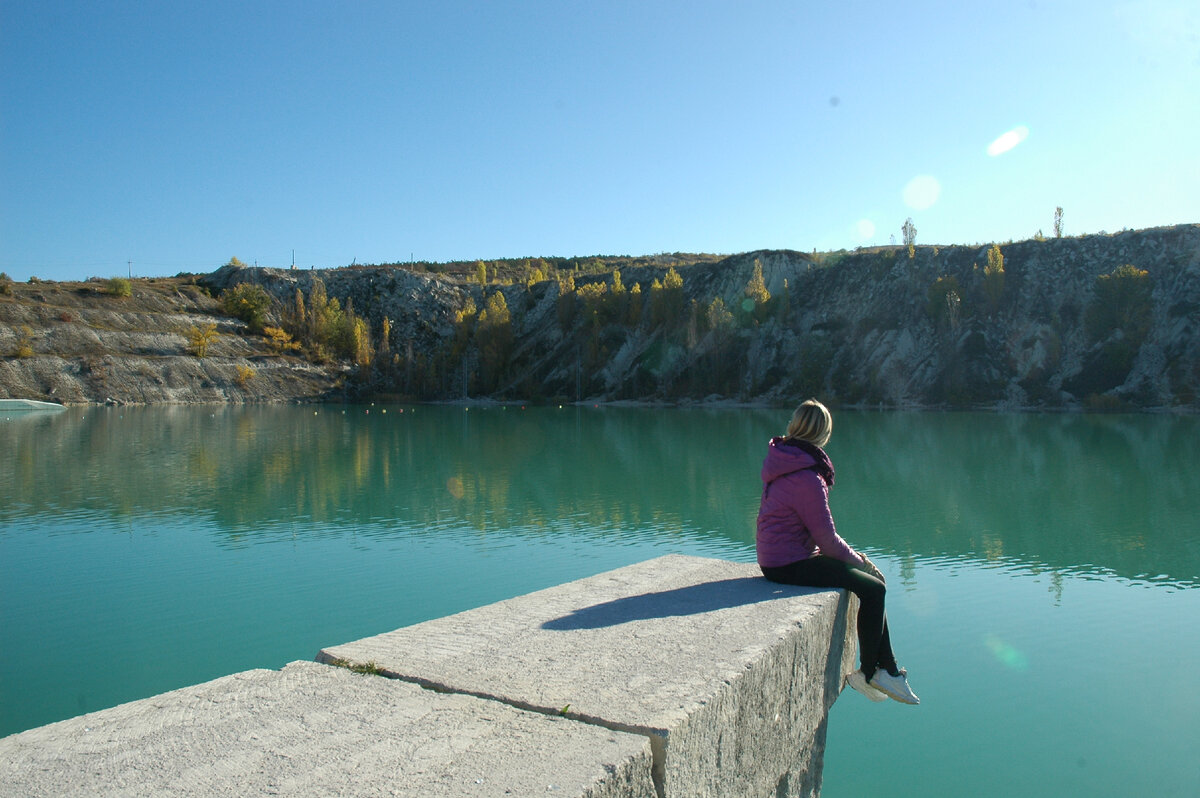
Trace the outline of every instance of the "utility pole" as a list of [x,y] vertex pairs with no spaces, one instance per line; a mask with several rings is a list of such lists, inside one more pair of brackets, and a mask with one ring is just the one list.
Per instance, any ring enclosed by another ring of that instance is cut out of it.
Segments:
[[127,263],[128,269],[128,275],[131,280],[132,276],[132,261],[128,259]]

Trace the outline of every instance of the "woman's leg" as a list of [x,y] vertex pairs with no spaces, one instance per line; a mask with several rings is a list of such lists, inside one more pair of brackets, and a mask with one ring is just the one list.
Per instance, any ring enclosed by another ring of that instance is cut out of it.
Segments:
[[799,586],[846,589],[858,596],[860,605],[857,617],[857,629],[861,669],[869,682],[877,667],[884,666],[890,673],[896,666],[886,622],[885,605],[886,586],[882,581],[839,560],[824,556],[817,556],[779,567],[761,569],[765,577],[771,581]]

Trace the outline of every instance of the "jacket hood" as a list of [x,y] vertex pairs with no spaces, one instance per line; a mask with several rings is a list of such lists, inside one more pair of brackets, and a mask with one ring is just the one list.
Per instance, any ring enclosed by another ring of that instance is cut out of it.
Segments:
[[803,450],[795,446],[781,445],[782,437],[771,438],[766,458],[761,469],[761,477],[764,485],[768,484],[782,476],[802,470],[809,469],[817,464],[815,458]]

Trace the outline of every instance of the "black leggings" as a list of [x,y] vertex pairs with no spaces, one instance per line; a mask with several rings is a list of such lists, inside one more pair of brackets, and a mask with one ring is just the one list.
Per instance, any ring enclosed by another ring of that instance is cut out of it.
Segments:
[[760,567],[763,574],[769,581],[798,586],[847,589],[859,598],[860,605],[857,617],[857,631],[861,669],[869,681],[876,669],[880,667],[895,673],[897,665],[891,646],[885,610],[886,587],[883,581],[851,566],[847,563],[827,556],[816,556],[779,567]]

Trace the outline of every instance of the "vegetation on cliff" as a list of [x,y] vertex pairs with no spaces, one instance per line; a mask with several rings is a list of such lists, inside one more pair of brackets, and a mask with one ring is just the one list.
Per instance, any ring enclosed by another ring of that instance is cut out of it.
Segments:
[[[412,400],[634,401],[674,402],[716,399],[788,403],[808,394],[846,405],[898,407],[1119,408],[1195,408],[1200,381],[1200,226],[1190,225],[1117,234],[950,247],[903,245],[832,253],[764,251],[726,257],[677,253],[640,258],[531,259],[441,264],[387,264],[327,270],[281,270],[249,267],[235,259],[212,274],[131,283],[131,296],[100,279],[70,290],[54,284],[18,285],[0,280],[0,386],[11,396],[100,402],[115,391],[126,401],[276,401],[288,398],[275,374],[304,371],[319,382],[305,382],[304,398],[391,397]],[[146,315],[156,285],[178,316]],[[83,377],[124,368],[119,380],[144,380],[139,389]],[[126,321],[145,341],[133,348],[114,331]],[[196,378],[213,390],[194,392],[161,386]],[[181,359],[206,363],[204,375]],[[161,328],[151,343],[147,324]]]
[[281,326],[316,360],[341,357],[354,363],[350,389],[358,396],[387,395],[419,400],[480,398],[562,401],[679,401],[710,399],[788,402],[801,395],[818,395],[842,404],[876,406],[1099,408],[1193,406],[1200,383],[1200,346],[1195,308],[1200,300],[1200,226],[1184,226],[1118,234],[964,247],[905,246],[823,254],[768,250],[729,257],[675,255],[641,259],[534,260],[466,263],[439,271],[428,266],[389,265],[309,272],[228,267],[207,278],[216,291],[246,292],[252,284],[271,296]]

